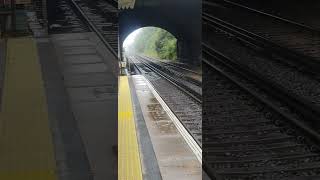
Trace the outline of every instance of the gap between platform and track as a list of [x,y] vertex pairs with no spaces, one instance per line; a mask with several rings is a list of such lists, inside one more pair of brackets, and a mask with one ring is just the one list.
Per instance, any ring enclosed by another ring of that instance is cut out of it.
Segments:
[[148,79],[143,76],[142,76],[146,83],[148,87],[152,93],[161,105],[162,107],[168,115],[180,133],[197,158],[200,163],[201,165],[202,163],[202,149],[190,134],[188,131],[180,121],[161,97],[157,91],[153,86]]

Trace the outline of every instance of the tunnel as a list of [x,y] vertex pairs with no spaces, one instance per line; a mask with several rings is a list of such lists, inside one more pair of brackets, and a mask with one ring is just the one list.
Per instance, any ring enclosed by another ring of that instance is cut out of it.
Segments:
[[157,27],[141,27],[143,28],[136,29],[128,35],[125,39],[123,43],[123,54],[125,55],[136,54],[143,55],[155,58],[173,61],[177,61],[177,49],[178,51],[177,44],[178,40],[172,33],[164,29]]
[[122,7],[119,13],[119,48],[123,48],[123,42],[128,35],[135,30],[144,27],[158,27],[168,31],[177,38],[177,55],[179,61],[190,64],[200,64],[201,50],[201,1],[195,0],[186,1],[180,0],[164,0],[160,2],[155,0],[136,0],[133,8]]

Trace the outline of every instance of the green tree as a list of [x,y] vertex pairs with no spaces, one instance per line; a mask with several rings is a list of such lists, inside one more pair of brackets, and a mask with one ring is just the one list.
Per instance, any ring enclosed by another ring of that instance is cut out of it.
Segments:
[[142,29],[141,29],[139,33],[135,38],[134,42],[131,49],[136,53],[142,54],[153,57],[163,59],[176,60],[177,58],[177,41],[175,37],[167,31],[159,28],[151,27],[147,27]]

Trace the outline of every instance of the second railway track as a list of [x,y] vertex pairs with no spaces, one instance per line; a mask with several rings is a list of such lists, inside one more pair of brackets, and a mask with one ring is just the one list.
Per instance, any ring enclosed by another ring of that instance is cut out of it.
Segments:
[[288,65],[287,63],[283,63],[282,58],[276,55],[270,56],[259,49],[252,48],[252,44],[238,39],[238,37],[225,31],[222,29],[204,21],[204,29],[206,40],[203,44],[203,49],[211,53],[224,59],[223,62],[228,63],[249,76],[249,74],[254,74],[255,77],[259,77],[256,81],[256,83],[261,85],[261,87],[268,88],[273,91],[275,96],[281,97],[286,102],[297,109],[300,113],[304,115],[309,123],[316,128],[319,126],[318,120],[320,116],[319,103],[320,93],[319,89],[320,83],[318,79],[295,66]]
[[194,83],[199,86],[201,86],[202,82],[202,71],[198,69],[192,69],[192,67],[190,67],[190,65],[182,63],[176,62],[170,62],[167,60],[162,60],[160,61],[154,58],[138,55],[142,58],[146,58],[150,60],[152,60],[160,64],[169,71],[173,71],[172,73],[178,74],[180,77],[188,80]]
[[[235,5],[223,0],[204,1],[203,26],[203,71],[204,76],[203,93],[203,145],[204,166],[212,179],[241,180],[251,180],[288,179],[311,177],[320,179],[320,150],[318,145],[320,141],[320,136],[318,131],[320,114],[318,101],[320,97],[319,89],[320,85],[318,73],[319,63],[313,60],[318,58],[319,33],[311,29],[264,14]],[[302,40],[300,44],[294,42],[297,38]]]
[[77,15],[68,2],[67,1],[69,0],[62,0],[57,2],[57,6],[55,11],[56,13],[55,19],[51,22],[49,32],[52,33],[80,33],[87,32],[90,30],[89,29],[83,21]]
[[198,81],[194,79],[190,78],[182,73],[176,71],[166,67],[160,62],[156,62],[154,59],[140,56],[133,56],[132,55],[131,60],[138,62],[137,61],[139,62],[152,71],[156,73],[168,81],[172,84],[173,84],[179,89],[186,94],[192,98],[201,105],[202,97],[202,92],[201,83]]
[[68,0],[77,13],[84,21],[98,36],[104,43],[108,49],[112,52],[115,57],[117,57],[118,47],[118,10],[116,4],[114,0],[100,0],[96,1],[90,0]]
[[250,38],[254,38],[264,45],[285,55],[288,56],[296,61],[300,61],[300,65],[307,64],[310,70],[313,69],[316,73],[320,68],[318,61],[320,58],[320,32],[317,30],[300,24],[249,8],[226,0],[207,0],[203,2],[204,11],[203,16],[205,20],[211,17],[227,28],[231,28],[235,31],[242,33],[242,37],[247,36]]
[[320,138],[319,134],[306,126],[300,121],[299,117],[285,105],[281,105],[267,93],[256,85],[222,63],[209,53],[204,52],[204,63],[203,67],[204,75],[204,97],[203,108],[204,113],[203,120],[203,149],[204,163],[206,170],[212,179],[222,180],[251,180],[292,179],[297,177],[314,176],[318,175],[320,171],[320,152],[317,143],[319,143]]

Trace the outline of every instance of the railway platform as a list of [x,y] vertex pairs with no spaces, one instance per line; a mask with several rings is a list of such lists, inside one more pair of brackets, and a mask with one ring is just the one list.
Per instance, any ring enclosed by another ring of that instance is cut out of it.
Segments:
[[8,38],[6,42],[1,40],[1,52],[6,51],[5,56],[1,55],[1,63],[6,65],[1,67],[6,71],[0,75],[4,80],[2,87],[1,115],[0,124],[1,133],[0,140],[1,147],[0,154],[1,163],[0,168],[0,179],[31,179],[35,180],[52,179],[84,180],[95,179],[117,179],[117,85],[118,77],[111,65],[105,62],[106,59],[112,61],[112,56],[108,56],[108,52],[96,41],[92,40],[90,34],[63,34],[55,36],[45,36],[13,38]]
[[[130,85],[131,95],[133,102],[137,133],[140,150],[142,166],[144,171],[144,175],[150,179],[182,179],[191,180],[202,179],[201,154],[195,149],[190,141],[188,134],[182,125],[168,107],[149,81],[141,75],[132,75],[128,80]],[[159,175],[157,176],[159,170]]]
[[[7,44],[5,68],[2,96],[0,119],[0,126],[1,130],[0,141],[1,146],[0,155],[0,179],[33,179],[37,180],[44,179],[53,180],[57,179],[53,145],[53,138],[51,133],[44,86],[41,74],[41,70],[37,55],[36,44],[32,38],[15,38],[8,40]],[[18,48],[20,53],[15,53]]]
[[0,45],[2,70],[2,93],[0,119],[1,134],[0,139],[1,148],[0,153],[0,179],[6,179],[59,180],[82,180],[119,179],[123,180],[140,179],[201,179],[202,173],[200,154],[194,150],[181,130],[181,125],[174,121],[173,114],[150,83],[142,75],[124,76],[118,76],[118,60],[108,50],[94,33],[77,33],[49,35],[36,32],[41,30],[38,26],[34,29],[34,36],[27,36],[16,38],[9,38],[5,41],[1,41]]

